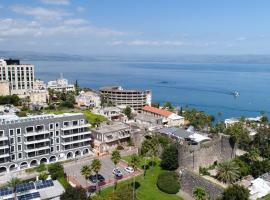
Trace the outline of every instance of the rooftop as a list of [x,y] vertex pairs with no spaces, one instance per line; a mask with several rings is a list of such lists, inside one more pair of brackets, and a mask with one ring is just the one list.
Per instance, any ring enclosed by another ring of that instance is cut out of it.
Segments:
[[171,135],[177,137],[181,139],[189,138],[189,136],[190,136],[194,133],[192,133],[180,128],[170,127],[167,127],[163,128],[157,131],[159,132],[167,135]]
[[166,117],[168,117],[173,114],[173,113],[167,110],[161,109],[154,107],[148,106],[144,106],[143,110],[149,112],[153,113]]
[[124,89],[120,86],[107,86],[100,88],[100,91],[109,91],[113,92],[111,91],[116,92],[145,92],[141,90],[138,90]]
[[111,124],[101,124],[100,127],[93,129],[92,130],[96,132],[102,133],[103,134],[113,132],[119,131],[125,129],[129,129],[130,127],[130,126],[122,122],[114,122]]

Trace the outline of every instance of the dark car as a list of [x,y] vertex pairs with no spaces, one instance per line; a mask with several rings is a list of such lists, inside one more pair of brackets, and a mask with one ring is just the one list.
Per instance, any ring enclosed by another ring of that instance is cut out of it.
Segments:
[[96,175],[91,175],[89,178],[91,182],[96,183],[97,181],[97,177],[99,181],[100,182],[104,182],[105,180],[105,178],[100,174]]

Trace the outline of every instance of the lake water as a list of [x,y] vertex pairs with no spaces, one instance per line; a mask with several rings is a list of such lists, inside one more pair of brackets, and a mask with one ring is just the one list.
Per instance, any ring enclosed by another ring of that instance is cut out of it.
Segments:
[[[136,62],[96,61],[82,62],[78,61],[74,62],[54,61],[30,61],[35,65],[36,77],[46,81],[53,80],[59,77],[59,73],[63,73],[65,78],[69,79],[71,83],[78,79],[80,86],[97,89],[103,86],[110,85],[119,85],[129,89],[135,88],[152,90],[154,102],[164,102],[169,101],[176,105],[187,107],[195,107],[214,115],[219,119],[224,119],[229,117],[250,116],[258,116],[262,110],[268,114],[270,111],[270,95],[269,91],[270,81],[270,65],[264,64],[187,64],[163,62]],[[231,93],[237,90],[241,95],[235,98]],[[221,116],[217,115],[221,112]]]

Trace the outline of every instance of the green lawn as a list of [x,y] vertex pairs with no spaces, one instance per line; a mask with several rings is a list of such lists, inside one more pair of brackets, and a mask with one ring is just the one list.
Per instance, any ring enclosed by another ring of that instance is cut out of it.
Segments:
[[270,194],[268,195],[264,196],[266,197],[260,198],[260,200],[270,200]]
[[[141,185],[137,188],[136,192],[136,195],[138,200],[183,200],[182,198],[176,195],[167,194],[159,190],[156,185],[157,177],[163,171],[159,166],[159,162],[157,159],[157,163],[152,170],[150,167],[147,171],[145,178],[144,179],[143,175],[136,177],[136,182],[137,182]],[[103,190],[102,189],[101,196],[103,196],[103,197],[112,192],[113,188],[114,187],[110,187]],[[129,180],[121,182],[118,183],[118,186],[125,184],[129,184],[134,180],[132,179]],[[144,161],[143,157],[142,159],[141,157],[141,165],[143,165]],[[124,157],[123,159],[127,161],[130,157]]]

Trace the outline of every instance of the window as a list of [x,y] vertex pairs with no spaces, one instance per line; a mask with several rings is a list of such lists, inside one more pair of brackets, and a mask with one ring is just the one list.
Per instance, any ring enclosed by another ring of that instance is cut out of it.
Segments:
[[11,160],[15,160],[15,155],[13,153],[11,156]]
[[20,143],[21,143],[21,137],[17,137],[17,142]]
[[55,126],[57,128],[59,128],[59,123],[56,123]]
[[14,152],[15,151],[15,147],[13,146],[11,146],[11,152]]
[[54,127],[54,124],[51,123],[49,126],[49,128],[51,131]]
[[56,136],[59,136],[59,131],[56,131]]
[[18,159],[21,159],[22,157],[22,153],[18,153]]
[[51,146],[51,152],[55,151],[54,150],[53,146],[52,148]]
[[27,133],[30,133],[34,131],[34,128],[32,127],[27,127],[26,130]]
[[0,137],[3,137],[4,135],[4,131],[2,130],[0,130]]
[[59,138],[56,138],[56,142],[58,145],[60,141]]
[[19,128],[16,129],[16,134],[19,135],[21,134],[21,129]]
[[82,118],[80,121],[81,124],[84,124],[85,122],[84,118],[83,120]]
[[50,137],[53,137],[53,132],[50,132]]
[[14,144],[14,138],[10,138],[10,144]]
[[58,147],[57,145],[57,151],[61,150],[60,149],[59,145]]
[[22,145],[18,145],[18,151],[21,151],[22,149]]
[[52,138],[51,140],[51,145],[55,144],[54,143],[54,140]]
[[69,125],[69,122],[63,122],[63,126],[66,127],[70,126]]
[[10,136],[14,136],[14,130],[13,129],[9,129],[9,134]]
[[73,121],[73,126],[77,126],[78,125],[78,121]]

